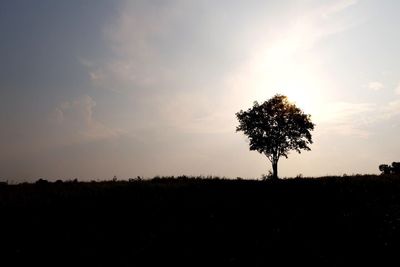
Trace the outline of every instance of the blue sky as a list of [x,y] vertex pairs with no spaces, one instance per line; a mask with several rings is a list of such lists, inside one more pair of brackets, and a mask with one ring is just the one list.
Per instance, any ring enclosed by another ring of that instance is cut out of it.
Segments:
[[307,113],[311,114],[316,125],[311,152],[294,153],[279,162],[280,175],[289,177],[297,175],[316,176],[348,173],[378,173],[378,164],[400,160],[400,143],[398,139],[400,112],[400,34],[398,30],[400,3],[396,1],[349,0],[325,1],[102,1],[14,1],[3,1],[0,11],[0,121],[2,128],[0,135],[0,177],[4,180],[34,180],[40,177],[51,179],[106,179],[115,176],[122,178],[161,175],[217,175],[231,177],[257,177],[271,169],[267,159],[256,152],[249,151],[245,136],[235,132],[236,124],[235,112],[250,107],[255,100],[262,102],[277,93],[285,94]]

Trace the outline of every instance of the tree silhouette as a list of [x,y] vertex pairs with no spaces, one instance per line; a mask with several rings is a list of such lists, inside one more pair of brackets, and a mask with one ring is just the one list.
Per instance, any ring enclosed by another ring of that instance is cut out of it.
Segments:
[[392,162],[392,172],[395,174],[400,174],[400,162]]
[[311,121],[311,116],[306,114],[294,104],[289,102],[286,96],[278,94],[261,104],[255,101],[253,107],[246,111],[240,110],[236,115],[240,125],[236,127],[236,132],[242,131],[248,136],[250,143],[250,150],[255,150],[267,157],[272,164],[273,170],[273,174],[272,178],[278,179],[278,161],[281,156],[287,158],[290,150],[294,150],[301,154],[301,149],[307,150],[311,150],[308,145],[313,143],[311,133],[315,126]]
[[400,162],[392,162],[391,166],[386,164],[383,164],[379,165],[379,169],[381,172],[381,174],[400,174]]
[[380,170],[382,174],[390,174],[391,172],[391,167],[389,165],[385,164],[381,164],[380,166],[379,164],[379,170]]

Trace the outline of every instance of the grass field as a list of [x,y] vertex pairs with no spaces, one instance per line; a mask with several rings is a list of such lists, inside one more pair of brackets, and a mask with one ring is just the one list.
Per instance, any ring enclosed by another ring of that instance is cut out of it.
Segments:
[[275,181],[212,179],[202,179],[193,177],[161,178],[146,180],[91,182],[51,182],[42,181],[32,184],[25,183],[16,185],[0,184],[1,244],[0,250],[2,266],[27,266],[40,264],[46,266],[165,266],[170,264],[190,266],[275,266],[305,264],[313,266],[360,266],[368,263],[377,266],[388,266],[390,262],[400,263],[400,176],[356,176],[288,179]]

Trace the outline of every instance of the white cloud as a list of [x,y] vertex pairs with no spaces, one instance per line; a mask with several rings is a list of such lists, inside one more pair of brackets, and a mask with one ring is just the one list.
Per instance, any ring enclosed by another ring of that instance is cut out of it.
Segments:
[[354,5],[358,3],[358,0],[340,0],[335,2],[331,5],[329,5],[324,8],[324,12],[322,13],[324,17],[329,17],[329,16],[344,10],[349,7]]
[[395,116],[400,115],[400,99],[399,99],[392,101],[387,104],[383,109],[384,118],[389,119],[393,118]]
[[317,126],[320,125],[319,129],[326,133],[334,133],[342,135],[349,135],[358,136],[364,138],[368,138],[373,133],[371,129],[378,130],[372,126],[383,121],[390,124],[396,124],[398,120],[397,118],[400,114],[400,98],[383,105],[379,105],[371,103],[355,103],[341,102],[333,103],[324,107],[324,108],[320,110],[320,115],[321,121],[317,122]]
[[90,80],[94,83],[101,82],[104,78],[102,72],[100,71],[91,71],[89,72]]
[[395,89],[395,93],[398,95],[400,95],[400,82]]
[[375,82],[371,82],[368,84],[368,88],[374,91],[378,91],[383,89],[384,87],[385,86],[381,83],[376,81]]
[[[220,3],[209,4],[201,2],[173,1],[154,3],[146,1],[125,1],[117,18],[105,27],[104,34],[114,57],[107,62],[88,67],[92,79],[101,76],[102,87],[110,89],[118,89],[141,90],[151,88],[161,90],[166,87],[170,90],[185,90],[189,87],[198,86],[207,79],[210,83],[219,78],[232,67],[231,63],[248,53],[248,44],[245,40],[254,39],[255,36],[242,36],[248,33],[243,30],[255,21],[251,20],[232,20],[238,10],[231,10],[232,14],[228,16],[225,8],[234,9],[233,5],[226,6]],[[246,42],[246,47],[241,46]],[[95,79],[97,83],[101,80]]]
[[352,135],[367,138],[371,135],[371,133],[368,127],[376,121],[376,115],[375,113],[377,109],[376,105],[371,103],[359,103],[337,102],[325,106],[321,111],[320,109],[321,115],[320,128],[323,132],[344,135]]
[[[318,67],[312,65],[316,60],[307,53],[313,49],[320,40],[349,28],[354,24],[333,14],[338,14],[358,1],[335,1],[323,5],[319,4],[310,9],[282,9],[275,5],[270,6],[268,1],[244,5],[236,3],[228,5],[220,2],[210,5],[199,2],[173,1],[160,4],[143,1],[130,2],[126,0],[117,18],[104,29],[105,38],[113,53],[111,60],[98,64],[86,64],[91,80],[96,86],[114,90],[125,89],[125,94],[130,94],[146,103],[146,107],[153,112],[157,124],[165,124],[183,131],[215,132],[219,125],[226,131],[234,129],[234,113],[243,107],[243,103],[251,103],[255,100],[265,99],[271,95],[272,89],[278,89],[285,93],[290,92],[308,102],[320,102],[306,99],[319,94],[320,82],[313,82],[318,76]],[[300,91],[293,91],[300,87]]]
[[81,144],[95,141],[115,138],[125,133],[120,129],[108,126],[96,118],[95,113],[95,101],[89,96],[85,95],[75,99],[61,103],[48,113],[47,117],[29,121],[22,123],[17,121],[0,133],[0,139],[9,141],[1,144],[8,152],[6,157],[15,157],[36,159],[40,154],[50,151],[54,151],[55,148],[77,144]]
[[[190,84],[204,82],[204,78],[211,80],[218,79],[236,69],[255,54],[264,56],[266,49],[268,55],[286,55],[290,57],[299,50],[310,49],[318,41],[327,36],[344,30],[351,26],[353,22],[346,21],[341,18],[325,18],[326,14],[332,15],[339,13],[348,7],[358,2],[354,0],[344,0],[331,2],[308,9],[293,11],[282,10],[274,5],[270,7],[268,3],[235,4],[219,2],[212,5],[200,2],[172,1],[166,3],[136,2],[125,1],[117,19],[104,28],[105,38],[113,52],[115,58],[99,66],[88,66],[92,80],[98,81],[101,76],[104,87],[136,88],[165,86],[183,88]],[[262,10],[270,13],[267,17]],[[280,25],[279,29],[273,25]]]
[[54,121],[61,131],[57,133],[60,135],[58,139],[60,139],[62,143],[67,142],[73,142],[90,141],[110,138],[119,136],[122,132],[120,129],[113,129],[104,125],[94,117],[93,113],[96,102],[89,96],[85,95],[73,100],[62,103],[54,110]]

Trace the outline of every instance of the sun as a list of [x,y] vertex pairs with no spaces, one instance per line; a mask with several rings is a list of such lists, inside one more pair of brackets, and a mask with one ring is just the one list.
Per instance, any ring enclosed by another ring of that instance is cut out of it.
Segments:
[[321,85],[318,79],[310,78],[306,75],[303,76],[286,74],[287,75],[280,75],[287,77],[284,79],[277,79],[273,81],[269,80],[265,81],[260,81],[256,89],[253,93],[257,101],[262,102],[276,94],[281,94],[287,96],[288,100],[304,111],[305,113],[310,114],[314,117],[317,117],[319,110],[321,110],[324,100],[319,89]]
[[[262,102],[270,98],[276,94],[281,94],[287,96],[289,101],[296,104],[302,110],[307,114],[311,114],[313,118],[323,119],[325,113],[321,112],[326,104],[328,98],[326,86],[330,84],[323,79],[326,79],[325,74],[321,70],[318,59],[311,53],[306,53],[302,45],[302,38],[296,38],[299,36],[295,35],[284,38],[269,46],[262,47],[254,52],[245,69],[246,72],[243,90],[245,90],[243,95],[247,100]],[[243,102],[243,98],[238,100]]]
[[282,94],[287,96],[289,101],[293,103],[307,113],[312,113],[317,112],[316,107],[318,104],[318,96],[315,91],[311,85],[292,82],[295,84],[282,85]]
[[268,99],[275,94],[281,94],[287,96],[289,101],[295,104],[306,113],[316,117],[320,116],[320,110],[323,109],[324,101],[323,93],[324,83],[322,78],[315,66],[306,62],[299,62],[292,58],[283,57],[280,62],[279,58],[272,58],[270,57],[268,62],[265,66],[263,76],[260,75],[255,83],[257,84],[256,95],[257,99],[262,100]]

